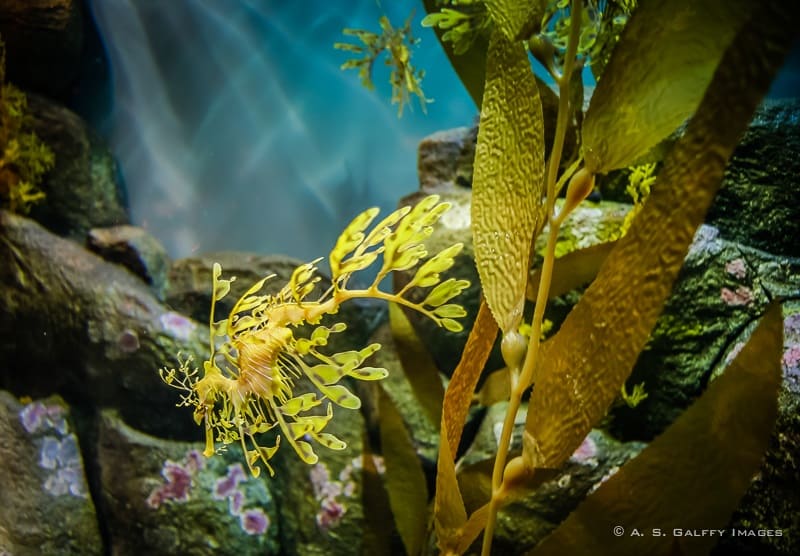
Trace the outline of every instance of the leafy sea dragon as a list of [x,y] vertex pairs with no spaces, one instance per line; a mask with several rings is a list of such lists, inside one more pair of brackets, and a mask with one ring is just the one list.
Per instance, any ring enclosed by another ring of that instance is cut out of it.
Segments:
[[[289,281],[276,295],[259,294],[270,275],[253,284],[235,304],[225,320],[215,321],[215,304],[228,295],[233,278],[223,280],[221,265],[214,263],[210,331],[211,353],[201,370],[190,367],[192,358],[180,359],[179,369],[160,369],[161,378],[169,385],[184,391],[178,406],[193,406],[196,424],[204,423],[206,435],[205,457],[215,454],[217,444],[240,442],[252,475],[260,475],[259,461],[274,475],[269,462],[280,446],[281,434],[305,463],[314,464],[319,460],[309,440],[335,450],[345,449],[346,443],[324,430],[333,415],[333,405],[357,410],[362,401],[339,382],[345,375],[360,380],[379,380],[388,375],[386,369],[362,366],[363,362],[381,347],[376,342],[359,350],[326,355],[317,349],[326,345],[330,335],[345,330],[346,324],[319,325],[322,316],[336,313],[343,302],[357,298],[383,299],[414,309],[450,331],[459,332],[463,327],[456,319],[467,314],[461,305],[448,303],[470,285],[468,281],[451,278],[442,281],[440,274],[451,267],[463,244],[457,243],[438,252],[421,264],[411,280],[395,294],[382,291],[377,286],[391,271],[413,269],[428,253],[423,242],[433,231],[432,226],[450,206],[434,195],[422,199],[416,206],[397,209],[367,231],[380,210],[372,207],[356,217],[339,237],[329,257],[333,285],[316,298],[312,296],[320,279],[316,272],[319,259],[296,267]],[[350,289],[347,282],[354,273],[365,269],[380,259],[381,267],[371,285],[364,289]],[[317,391],[294,395],[294,381],[304,375]],[[278,427],[278,434],[273,446],[261,446],[259,435]],[[414,288],[430,289],[422,302],[411,301],[406,295]],[[298,337],[302,325],[317,325],[307,337]],[[316,408],[326,402],[324,410]]]

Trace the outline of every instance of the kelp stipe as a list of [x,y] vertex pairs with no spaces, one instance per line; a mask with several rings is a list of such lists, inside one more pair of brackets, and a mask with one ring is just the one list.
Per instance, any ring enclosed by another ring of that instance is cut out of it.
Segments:
[[[396,294],[382,291],[377,286],[391,271],[412,269],[428,254],[423,242],[433,231],[432,226],[450,206],[431,195],[414,206],[397,209],[367,231],[379,211],[374,207],[358,215],[341,234],[329,257],[333,285],[317,297],[312,296],[320,279],[316,273],[318,260],[296,267],[288,283],[275,295],[259,294],[270,275],[258,281],[235,303],[227,319],[215,321],[215,305],[229,293],[232,279],[223,279],[221,265],[214,264],[212,302],[209,325],[211,353],[201,372],[191,366],[191,360],[181,360],[179,369],[160,369],[164,382],[185,392],[178,406],[193,406],[196,424],[204,423],[206,435],[205,456],[214,455],[217,443],[240,442],[252,475],[260,474],[259,461],[273,474],[269,461],[278,449],[282,435],[306,464],[319,461],[309,439],[336,451],[346,448],[346,443],[323,430],[333,417],[333,405],[357,410],[362,401],[339,382],[345,375],[360,380],[380,380],[387,375],[386,369],[362,366],[366,359],[381,347],[377,342],[357,350],[327,355],[318,349],[326,345],[331,334],[345,331],[346,324],[319,325],[323,316],[336,313],[343,302],[356,298],[373,298],[395,302],[424,314],[446,329],[457,332],[463,327],[456,319],[467,314],[459,304],[448,303],[470,284],[464,280],[448,279],[442,282],[440,274],[450,268],[463,245],[450,245],[421,264],[410,282]],[[352,275],[367,268],[380,259],[381,265],[369,288],[351,290],[347,284]],[[317,391],[294,395],[295,380],[305,377]],[[274,446],[261,446],[258,436],[278,427]],[[406,295],[416,288],[431,289],[422,302],[413,302]],[[300,326],[317,325],[308,337],[295,337]],[[314,410],[327,400],[324,411]]]

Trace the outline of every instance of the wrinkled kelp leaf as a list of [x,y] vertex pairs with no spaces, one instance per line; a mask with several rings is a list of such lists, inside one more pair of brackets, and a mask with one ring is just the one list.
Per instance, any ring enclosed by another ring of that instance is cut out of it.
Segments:
[[[442,47],[464,86],[475,103],[476,107],[480,109],[484,92],[486,62],[488,47],[488,38],[482,35],[476,36],[468,50],[459,56],[454,53],[452,43],[442,41],[442,35],[447,31],[437,28],[433,28]],[[439,12],[441,5],[437,0],[423,0],[425,9],[428,14]]]
[[600,419],[630,373],[670,292],[693,237],[718,189],[725,164],[771,80],[791,42],[791,17],[773,2],[765,5],[739,33],[724,57],[696,115],[690,122],[685,134],[669,154],[648,201],[633,223],[627,235],[620,239],[598,274],[551,341],[537,370],[536,386],[531,397],[523,441],[523,454],[529,466],[551,468],[559,465],[574,451],[596,421]]
[[379,394],[379,426],[382,451],[386,468],[385,483],[396,525],[408,554],[413,556],[421,553],[425,540],[427,528],[427,507],[428,491],[425,477],[412,440],[404,425],[402,417],[387,394],[380,387]]
[[444,552],[445,547],[451,547],[458,542],[461,527],[466,521],[466,514],[463,501],[459,492],[454,461],[474,390],[484,366],[488,358],[497,335],[497,325],[485,301],[482,299],[474,325],[469,335],[460,361],[452,376],[445,393],[442,415],[439,453],[437,462],[436,493],[434,508],[434,521],[440,548]]
[[475,387],[488,358],[497,335],[497,326],[485,301],[482,300],[472,329],[469,335],[460,361],[452,376],[445,393],[442,417],[442,438],[447,438],[450,444],[450,451],[454,456],[457,451]]
[[[550,299],[560,296],[592,281],[596,276],[603,263],[613,248],[616,242],[612,241],[598,244],[571,252],[554,260],[551,284],[548,294]],[[534,301],[538,291],[541,272],[539,268],[531,271],[527,289],[527,296],[529,300]]]
[[[681,555],[706,555],[719,537],[685,536],[676,539],[672,530],[720,529],[727,523],[762,461],[777,414],[777,395],[781,381],[782,329],[781,307],[776,302],[768,311],[746,345],[720,378],[711,383],[706,392],[660,436],[581,504],[556,531],[543,541],[531,554],[538,556],[569,554],[573,556],[667,554],[675,542]],[[613,534],[615,526],[624,527],[621,537]],[[664,536],[652,535],[654,527],[664,532]],[[637,529],[642,535],[632,534]]]
[[392,302],[389,306],[390,323],[397,353],[402,365],[403,371],[416,398],[434,426],[440,424],[444,393],[444,389],[438,370],[429,353],[419,338],[400,306]]
[[454,455],[450,450],[450,443],[443,437],[440,443],[438,459],[439,463],[436,479],[436,494],[434,502],[434,525],[438,541],[438,546],[441,552],[445,554],[452,553],[462,534],[462,528],[467,520],[466,509],[459,488],[454,462]]
[[537,31],[549,0],[486,0],[486,7],[494,23],[505,35],[510,40],[524,39],[523,30],[528,36]]
[[748,0],[641,0],[625,29],[595,90],[583,124],[583,147],[587,168],[594,173],[603,173],[630,165],[679,126],[697,107],[725,50],[739,28],[759,3]]
[[475,155],[472,203],[472,224],[476,263],[486,300],[500,328],[505,332],[516,329],[521,318],[529,266],[529,252],[542,194],[544,169],[542,108],[537,88],[526,52],[520,43],[510,42],[500,31],[494,31],[490,42],[485,91]]

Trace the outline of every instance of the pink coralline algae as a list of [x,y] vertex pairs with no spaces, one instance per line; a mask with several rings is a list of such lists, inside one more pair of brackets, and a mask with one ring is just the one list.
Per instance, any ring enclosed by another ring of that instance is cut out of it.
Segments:
[[213,489],[212,496],[215,500],[227,500],[230,515],[239,517],[241,528],[250,535],[257,535],[264,534],[270,526],[270,519],[261,508],[245,508],[246,500],[244,491],[240,488],[240,484],[245,483],[248,479],[244,469],[240,462],[229,466],[227,474],[216,481]]
[[570,459],[583,464],[596,464],[596,460],[594,460],[598,453],[597,446],[590,436],[587,436],[573,454]]
[[797,374],[800,370],[800,345],[796,345],[789,346],[789,347],[784,353],[782,360],[782,362],[788,374]]
[[228,474],[216,481],[213,496],[217,500],[223,500],[233,495],[237,490],[238,485],[246,480],[246,475],[242,466],[238,463],[228,467]]
[[128,354],[136,352],[140,347],[140,342],[137,334],[134,330],[128,329],[124,329],[117,339],[117,344],[121,351]]
[[64,415],[64,408],[58,405],[46,405],[40,402],[33,402],[26,405],[20,412],[20,421],[27,432],[31,434],[52,429],[56,430],[59,434],[66,434],[67,430],[67,424]]
[[787,316],[784,322],[785,331],[787,338],[791,337],[796,340],[800,342],[800,312]]
[[730,306],[746,306],[751,304],[754,298],[751,290],[744,286],[738,286],[735,291],[725,287],[722,287],[720,297],[723,302]]
[[782,361],[785,376],[790,385],[793,390],[800,387],[800,311],[786,316],[784,323],[784,351]]
[[[196,450],[190,450],[179,464],[169,460],[164,462],[162,473],[165,483],[153,491],[147,499],[148,506],[153,509],[157,509],[167,501],[179,503],[189,502],[194,485],[205,485],[210,482],[208,476],[213,470],[206,468],[202,454]],[[229,515],[237,517],[243,531],[250,535],[260,535],[265,533],[270,525],[270,517],[260,508],[246,508],[247,500],[241,485],[249,480],[241,463],[228,466],[226,475],[216,479],[210,489],[211,499],[218,501],[227,502]]]
[[747,274],[747,269],[745,261],[741,258],[737,258],[730,261],[725,264],[725,270],[727,273],[740,280],[745,278]]
[[325,532],[338,525],[348,509],[339,499],[340,496],[349,497],[355,492],[355,483],[350,479],[356,464],[360,464],[360,458],[357,458],[358,463],[354,462],[346,465],[339,475],[339,480],[331,480],[330,473],[327,467],[323,463],[318,463],[312,467],[309,474],[315,497],[320,504],[316,517],[317,526]]
[[27,433],[38,437],[36,442],[39,447],[39,467],[48,471],[42,486],[44,490],[53,496],[71,495],[84,498],[88,497],[88,490],[83,471],[76,435],[70,434],[63,406],[54,404],[50,405],[39,402],[27,403],[19,414],[20,422]]
[[204,466],[203,456],[196,450],[189,450],[180,464],[166,459],[163,465],[161,474],[166,482],[151,492],[146,502],[151,509],[158,509],[165,501],[184,502],[189,500],[194,477]]
[[338,525],[346,512],[346,507],[333,498],[326,498],[321,501],[320,510],[316,516],[316,521],[318,526],[321,530],[326,531]]
[[191,320],[181,314],[169,311],[161,315],[160,320],[163,329],[174,338],[186,341],[190,340],[192,334],[196,328],[196,324]]
[[244,504],[244,495],[241,491],[237,490],[228,496],[229,504],[229,513],[232,515],[240,515],[242,512],[242,508]]
[[270,523],[269,517],[259,508],[247,510],[240,514],[240,521],[242,529],[247,533],[251,535],[260,535],[265,533],[269,527]]
[[148,506],[154,509],[159,508],[165,501],[184,502],[189,500],[192,483],[193,472],[186,468],[184,464],[180,464],[167,460],[164,464],[162,470],[162,475],[166,482],[162,485],[153,491],[147,499]]

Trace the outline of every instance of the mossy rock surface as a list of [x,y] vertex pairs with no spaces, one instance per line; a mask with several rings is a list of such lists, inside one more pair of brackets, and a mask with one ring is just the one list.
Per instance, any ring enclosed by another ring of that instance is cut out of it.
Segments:
[[44,97],[30,94],[28,98],[28,110],[32,117],[32,128],[39,138],[53,151],[55,158],[55,167],[45,175],[39,187],[47,197],[31,209],[31,217],[58,235],[68,237],[84,243],[87,232],[92,228],[129,224],[126,197],[116,162],[104,141],[76,114]]
[[278,543],[280,525],[276,504],[271,493],[269,480],[249,476],[240,450],[236,445],[224,453],[206,459],[202,454],[203,444],[199,442],[190,443],[154,438],[128,427],[116,413],[105,411],[100,417],[98,441],[96,446],[105,523],[111,547],[110,552],[119,555],[151,554],[156,555],[180,554],[201,556],[222,555],[236,556],[281,554]]

